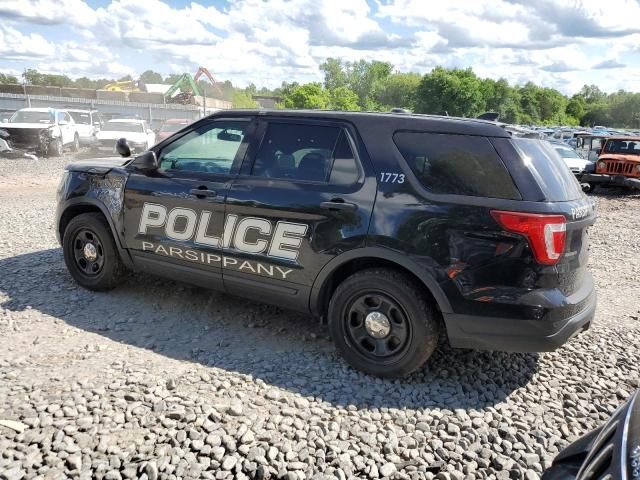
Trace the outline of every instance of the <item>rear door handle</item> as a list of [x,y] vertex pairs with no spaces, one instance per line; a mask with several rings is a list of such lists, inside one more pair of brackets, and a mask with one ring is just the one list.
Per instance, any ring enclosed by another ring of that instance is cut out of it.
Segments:
[[357,205],[353,203],[347,202],[342,201],[344,200],[338,199],[334,200],[320,203],[320,208],[329,210],[340,211],[353,211],[357,210]]
[[215,197],[217,196],[217,192],[213,190],[195,188],[190,190],[190,194],[191,194],[201,199]]

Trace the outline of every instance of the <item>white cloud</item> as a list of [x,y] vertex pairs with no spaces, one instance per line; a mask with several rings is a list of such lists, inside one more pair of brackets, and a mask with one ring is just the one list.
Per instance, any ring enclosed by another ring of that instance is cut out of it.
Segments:
[[[223,7],[205,6],[201,0],[194,0],[185,6],[172,6],[168,0],[112,0],[107,6],[93,9],[81,0],[0,0],[0,70],[15,69],[20,61],[70,75],[118,76],[150,68],[163,73],[193,71],[200,65],[206,66],[220,79],[229,79],[238,84],[278,85],[283,81],[322,80],[319,64],[329,55],[347,60],[376,59],[390,62],[400,71],[427,72],[437,65],[466,68],[470,66],[480,75],[522,83],[530,80],[570,92],[585,83],[597,83],[606,90],[636,86],[633,74],[640,61],[640,3],[636,0],[539,0],[469,0],[429,2],[428,9],[423,0],[310,0],[236,0]],[[30,33],[31,25],[38,25],[38,33]],[[50,38],[45,31],[56,32]]]
[[53,54],[55,50],[54,45],[46,40],[42,36],[35,34],[25,35],[16,29],[12,28],[7,25],[0,22],[0,59],[11,60],[21,60],[37,58],[45,58]]
[[3,0],[0,4],[0,18],[4,17],[10,19],[27,21],[27,22],[45,25],[50,25],[63,24],[76,26],[84,28],[93,26],[96,20],[95,13],[83,0]]

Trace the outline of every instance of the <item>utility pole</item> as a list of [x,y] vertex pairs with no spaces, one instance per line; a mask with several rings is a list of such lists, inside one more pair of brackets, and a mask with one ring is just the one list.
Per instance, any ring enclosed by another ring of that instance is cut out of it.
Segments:
[[207,104],[206,97],[206,86],[203,82],[203,117],[207,116],[206,115],[206,102]]
[[24,71],[22,76],[23,78],[23,93],[24,93],[27,106],[27,108],[31,108],[30,98],[27,93],[26,87],[27,77],[27,69],[25,66]]

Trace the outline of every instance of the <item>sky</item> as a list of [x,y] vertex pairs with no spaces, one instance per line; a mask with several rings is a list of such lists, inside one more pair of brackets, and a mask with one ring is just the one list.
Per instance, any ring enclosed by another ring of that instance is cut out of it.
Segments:
[[48,73],[65,74],[71,77],[114,78],[130,74],[135,77],[149,68],[164,75],[186,72],[194,74],[199,66],[206,66],[219,81],[230,80],[238,86],[278,87],[282,81],[323,81],[319,66],[328,56],[350,61],[359,59],[389,61],[396,71],[426,73],[436,66],[471,68],[481,77],[505,78],[512,84],[534,83],[558,89],[566,94],[576,93],[585,84],[595,84],[608,93],[620,89],[640,92],[640,0],[238,0],[234,1],[178,0],[0,0],[0,72],[18,75],[27,67]]

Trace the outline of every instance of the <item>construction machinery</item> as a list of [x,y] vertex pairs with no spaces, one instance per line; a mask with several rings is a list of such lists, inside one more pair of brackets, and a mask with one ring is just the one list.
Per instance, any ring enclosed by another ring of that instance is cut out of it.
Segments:
[[126,81],[119,81],[108,84],[104,86],[103,90],[118,92],[142,92],[146,91],[143,82],[131,80]]
[[[211,73],[204,67],[199,67],[194,77],[187,73],[182,74],[178,79],[165,93],[165,97],[169,103],[192,104],[194,96],[201,96],[200,92],[198,88],[197,83],[201,76],[205,75],[222,98],[223,93]],[[180,93],[176,94],[179,89]]]

